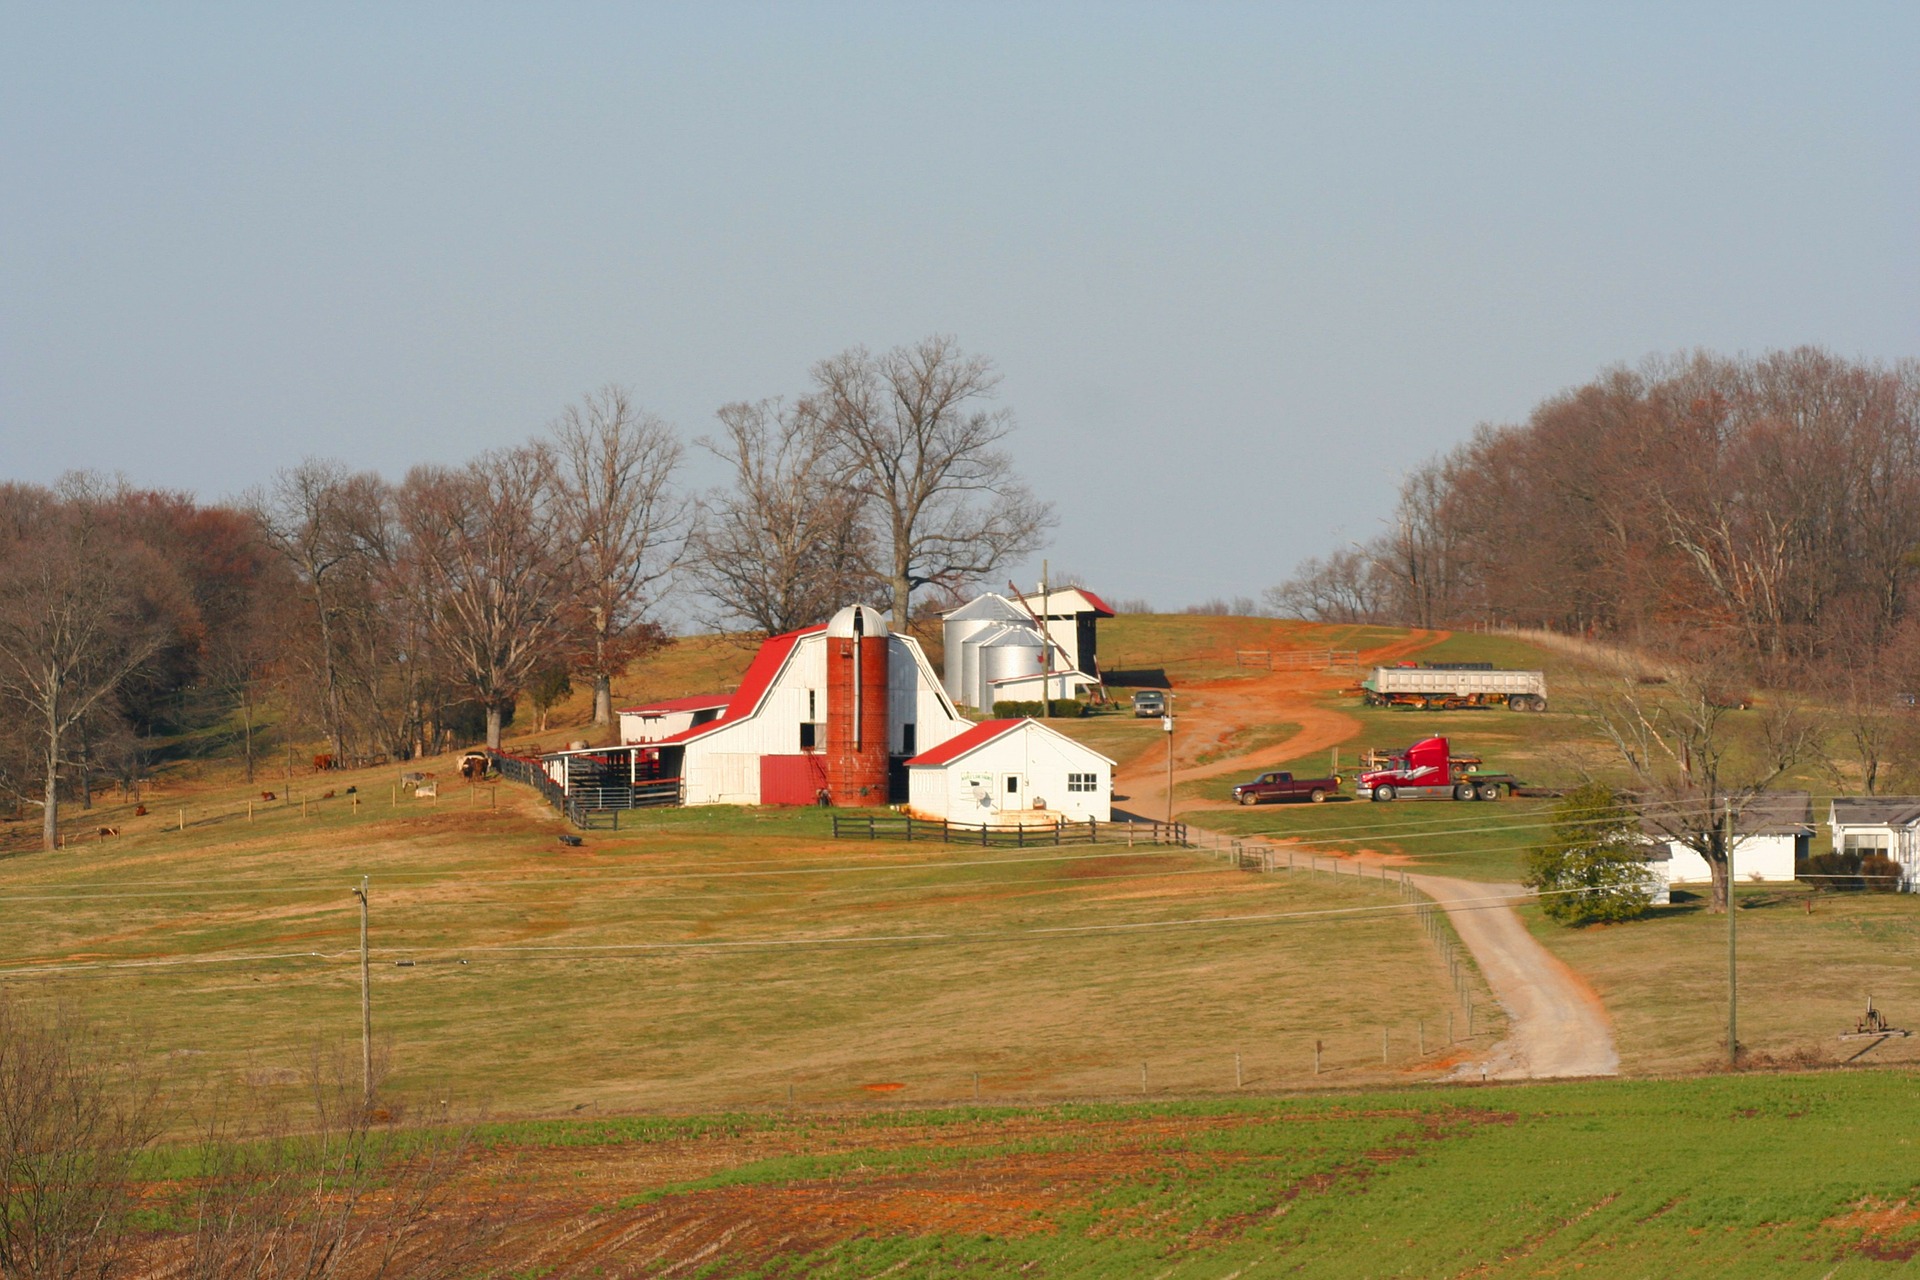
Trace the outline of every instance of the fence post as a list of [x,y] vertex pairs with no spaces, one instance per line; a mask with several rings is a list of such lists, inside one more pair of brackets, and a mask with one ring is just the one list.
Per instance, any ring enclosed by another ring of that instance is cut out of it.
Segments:
[[1417,1032],[1418,1054],[1422,1059],[1426,1055],[1424,1032],[1424,1019],[1417,1020]]
[[1389,1062],[1389,1031],[1386,1027],[1382,1027],[1382,1064],[1385,1065]]
[[1243,1087],[1243,1080],[1242,1059],[1241,1054],[1236,1052],[1234,1056],[1235,1070],[1235,1087],[1238,1089]]
[[1314,1042],[1314,1074],[1317,1075],[1321,1073],[1322,1042],[1317,1038]]

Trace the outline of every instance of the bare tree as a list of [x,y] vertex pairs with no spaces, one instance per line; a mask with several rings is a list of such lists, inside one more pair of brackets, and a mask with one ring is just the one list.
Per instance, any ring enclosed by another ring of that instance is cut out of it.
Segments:
[[581,664],[593,682],[594,724],[612,724],[611,679],[658,637],[658,629],[647,625],[654,589],[675,569],[684,551],[693,505],[672,488],[683,449],[669,424],[633,405],[624,389],[609,385],[568,408],[553,428],[558,454],[557,481],[565,502],[566,534],[577,546],[587,641]]
[[113,1043],[61,1005],[32,1009],[0,990],[0,1275],[28,1280],[102,1280],[118,1271],[131,1199],[129,1174],[157,1131],[155,1093]]
[[1587,693],[1587,718],[1628,769],[1647,825],[1688,846],[1707,862],[1712,879],[1711,911],[1725,911],[1729,898],[1729,853],[1723,822],[1731,812],[1735,820],[1748,804],[1797,766],[1819,758],[1826,726],[1805,706],[1791,697],[1775,697],[1756,710],[1741,710],[1739,658],[1732,653],[1669,659],[1664,684],[1643,684],[1637,671],[1621,667]]
[[725,436],[698,442],[733,469],[733,486],[711,492],[692,546],[691,571],[704,592],[718,607],[718,623],[741,622],[772,636],[820,621],[876,584],[869,568],[872,534],[861,521],[861,498],[837,480],[833,437],[818,414],[770,400],[726,405],[718,413]]
[[559,510],[553,454],[543,445],[486,453],[459,471],[422,467],[410,473],[401,492],[401,518],[420,568],[419,589],[426,593],[425,621],[455,681],[485,708],[487,746],[499,747],[505,711],[534,670],[547,659],[564,630],[563,609],[569,598],[578,549],[571,544],[572,527]]
[[819,363],[812,373],[818,391],[807,403],[831,434],[843,482],[861,499],[876,533],[876,569],[889,585],[894,616],[904,626],[913,589],[932,584],[955,586],[987,577],[1038,546],[1041,535],[1053,522],[1051,507],[1032,496],[1000,445],[1014,429],[1010,412],[980,407],[996,393],[1000,377],[988,358],[964,354],[950,337],[937,336],[875,356],[858,347]]
[[1356,547],[1333,552],[1324,561],[1314,556],[1302,562],[1286,582],[1266,589],[1262,596],[1267,607],[1278,616],[1328,623],[1377,623],[1387,618],[1391,605],[1392,584],[1371,557]]
[[12,701],[32,726],[41,782],[44,848],[57,848],[61,779],[77,734],[88,718],[102,713],[131,676],[174,636],[176,619],[191,611],[170,568],[145,547],[114,538],[86,502],[47,502],[30,527],[15,526],[10,538],[0,531],[0,694]]

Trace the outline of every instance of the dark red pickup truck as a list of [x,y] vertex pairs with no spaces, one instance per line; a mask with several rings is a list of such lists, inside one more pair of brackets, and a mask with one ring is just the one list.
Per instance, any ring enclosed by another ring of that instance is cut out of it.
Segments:
[[1264,801],[1302,799],[1321,804],[1328,796],[1338,795],[1342,779],[1338,775],[1314,779],[1295,779],[1290,772],[1270,772],[1261,775],[1252,781],[1236,785],[1232,792],[1233,798],[1242,805],[1253,805]]

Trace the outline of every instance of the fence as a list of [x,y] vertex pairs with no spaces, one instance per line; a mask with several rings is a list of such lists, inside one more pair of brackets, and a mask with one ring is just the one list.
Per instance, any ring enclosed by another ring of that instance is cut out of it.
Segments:
[[491,766],[505,779],[531,786],[576,827],[585,830],[618,829],[620,811],[638,808],[677,806],[682,802],[681,780],[677,778],[627,786],[582,786],[570,794],[547,774],[542,762],[535,758],[508,755],[497,750],[488,750]]
[[831,820],[834,839],[890,840],[970,844],[987,847],[1032,847],[1103,843],[1184,846],[1188,843],[1185,823],[1065,821],[1045,826],[996,826],[988,824],[965,824],[914,818],[901,814],[834,814]]
[[1262,668],[1277,671],[1358,671],[1358,651],[1337,649],[1279,650],[1238,650],[1235,655],[1237,666]]

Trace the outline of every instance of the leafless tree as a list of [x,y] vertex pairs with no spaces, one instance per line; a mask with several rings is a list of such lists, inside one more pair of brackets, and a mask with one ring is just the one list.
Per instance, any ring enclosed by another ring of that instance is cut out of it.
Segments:
[[812,371],[817,393],[806,402],[831,434],[841,479],[861,500],[876,534],[876,570],[888,583],[895,618],[909,619],[911,591],[929,584],[960,585],[985,578],[1034,549],[1054,518],[1050,507],[1033,496],[1000,446],[1014,428],[1009,411],[982,407],[996,392],[1000,378],[990,359],[964,354],[950,337],[937,336],[876,356],[858,347],[822,362]]
[[77,732],[88,717],[101,713],[130,677],[174,636],[176,621],[189,610],[174,572],[147,548],[114,538],[87,501],[57,502],[49,499],[30,523],[0,532],[0,696],[11,701],[31,726],[41,781],[44,848],[57,848],[61,781]]
[[568,408],[553,429],[558,453],[557,480],[564,501],[565,535],[577,546],[581,607],[587,638],[581,664],[593,682],[594,724],[612,724],[612,678],[657,638],[658,629],[647,624],[656,589],[681,562],[693,505],[672,487],[682,456],[682,447],[669,424],[632,404],[625,389],[609,385]]
[[1753,799],[1798,766],[1819,760],[1827,726],[1807,705],[1789,696],[1770,696],[1760,708],[1743,710],[1741,654],[1729,645],[1716,654],[1669,657],[1663,684],[1643,684],[1638,671],[1623,666],[1590,687],[1584,700],[1586,718],[1630,773],[1647,825],[1693,849],[1707,862],[1712,879],[1711,910],[1725,911],[1728,900],[1729,851],[1722,822],[1730,812],[1737,816]]
[[423,467],[410,472],[401,492],[400,517],[419,567],[418,588],[425,594],[425,621],[453,679],[485,709],[487,746],[499,747],[505,711],[534,670],[550,657],[564,630],[563,610],[572,593],[578,548],[571,543],[572,527],[561,512],[552,451],[541,444],[485,453],[460,471]]
[[104,1280],[121,1269],[133,1164],[158,1132],[156,1093],[124,1051],[62,1005],[30,1007],[0,990],[0,1275],[27,1280]]
[[877,583],[870,569],[872,533],[861,521],[862,500],[835,476],[834,438],[818,414],[772,400],[725,405],[718,413],[724,436],[698,442],[732,469],[733,485],[710,493],[692,545],[692,577],[717,607],[716,624],[743,623],[768,635],[779,634],[824,620],[842,605],[866,595]]
[[1348,548],[1331,553],[1324,561],[1314,556],[1301,563],[1289,580],[1262,593],[1266,606],[1278,616],[1328,623],[1378,623],[1390,615],[1393,585],[1371,557],[1358,548]]

